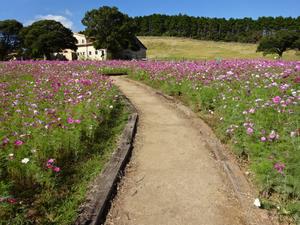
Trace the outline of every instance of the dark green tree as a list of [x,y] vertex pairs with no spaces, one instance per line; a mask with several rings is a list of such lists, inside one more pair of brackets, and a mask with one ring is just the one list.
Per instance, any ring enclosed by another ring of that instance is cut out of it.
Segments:
[[135,35],[137,28],[135,24],[129,17],[118,10],[118,8],[114,7],[103,6],[98,9],[96,9],[86,12],[85,16],[82,20],[82,24],[86,26],[85,33],[88,38],[92,40],[96,49],[105,48],[111,53],[113,58],[118,58],[121,50],[126,49],[138,50],[139,48],[135,40]]
[[300,50],[300,36],[293,44],[292,48],[293,46],[293,48],[298,50],[299,52]]
[[260,17],[256,20],[249,18],[236,19],[234,18],[227,19],[221,18],[195,17],[183,15],[174,15],[170,16],[168,15],[155,14],[151,15],[132,18],[138,24],[138,35],[151,36],[174,36],[189,37],[204,40],[227,41],[231,41],[256,43],[264,36],[271,36],[277,32],[282,30],[293,31],[300,31],[300,17],[295,18],[289,17]]
[[20,47],[20,42],[19,33],[23,26],[21,23],[15,20],[3,20],[5,21],[0,21],[0,60],[4,60],[8,58],[8,54],[18,50]]
[[73,33],[70,29],[66,28],[59,22],[52,20],[40,20],[25,28],[21,32],[21,36],[23,41],[23,45],[25,49],[25,55],[34,58],[40,58],[45,56],[47,59],[51,59],[51,54],[62,51],[64,49],[69,49],[76,50],[77,48],[76,44],[77,42],[76,38],[73,37]]
[[299,35],[297,32],[291,31],[277,31],[275,35],[269,36],[262,38],[257,48],[257,52],[263,52],[264,55],[269,54],[274,54],[274,53],[279,55],[279,57],[282,57],[283,53],[286,51],[295,47],[295,42],[299,39]]

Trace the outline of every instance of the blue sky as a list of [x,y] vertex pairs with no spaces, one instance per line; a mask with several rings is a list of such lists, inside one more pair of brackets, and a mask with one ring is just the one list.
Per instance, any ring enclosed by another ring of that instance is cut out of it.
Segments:
[[27,25],[39,19],[54,19],[59,21],[73,30],[78,31],[84,29],[81,23],[81,21],[86,11],[105,5],[112,6],[116,6],[123,12],[130,16],[147,15],[155,13],[170,14],[176,14],[180,13],[195,16],[220,17],[231,18],[229,17],[238,18],[249,17],[256,18],[260,16],[289,16],[296,17],[300,16],[300,0],[5,0],[1,0],[0,15],[0,20],[14,18]]

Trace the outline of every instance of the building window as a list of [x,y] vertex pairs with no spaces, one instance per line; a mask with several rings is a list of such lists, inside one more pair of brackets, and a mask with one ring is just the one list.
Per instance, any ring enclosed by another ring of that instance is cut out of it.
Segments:
[[82,44],[84,44],[84,39],[82,39]]
[[83,55],[85,55],[85,52],[82,52]]
[[93,52],[89,51],[89,55],[92,55],[92,53]]
[[96,49],[95,54],[96,55],[98,55],[98,51]]
[[104,57],[104,50],[101,50],[101,57]]

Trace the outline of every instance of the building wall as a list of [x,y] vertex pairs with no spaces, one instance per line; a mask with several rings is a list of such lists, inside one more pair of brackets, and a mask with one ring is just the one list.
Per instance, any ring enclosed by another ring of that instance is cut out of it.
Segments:
[[87,46],[78,46],[78,48],[76,52],[78,61],[79,60],[106,60],[107,58],[107,53],[106,49],[99,49],[97,50],[91,45]]
[[76,52],[73,51],[69,49],[64,50],[62,54],[63,54],[66,59],[71,61],[72,60],[106,60],[107,58],[107,50],[105,49],[98,49],[96,50],[91,42],[88,42],[85,36],[85,35],[80,34],[78,33],[74,33],[73,35],[77,40],[78,41],[77,46],[78,48]]
[[62,55],[68,60],[70,61],[73,60],[73,53],[74,51],[69,49],[65,49],[65,51],[64,49]]

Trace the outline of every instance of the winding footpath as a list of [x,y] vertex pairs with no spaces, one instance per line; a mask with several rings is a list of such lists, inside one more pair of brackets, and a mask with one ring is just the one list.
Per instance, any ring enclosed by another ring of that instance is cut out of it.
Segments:
[[[257,215],[245,210],[235,193],[234,189],[224,170],[206,143],[203,133],[200,128],[194,125],[191,119],[179,110],[175,108],[173,104],[150,88],[137,82],[121,77],[115,77],[115,83],[137,108],[140,118],[131,161],[127,167],[125,175],[122,179],[119,189],[106,220],[106,225],[232,225],[265,224],[266,217],[261,219]],[[255,207],[249,203],[251,209]]]

